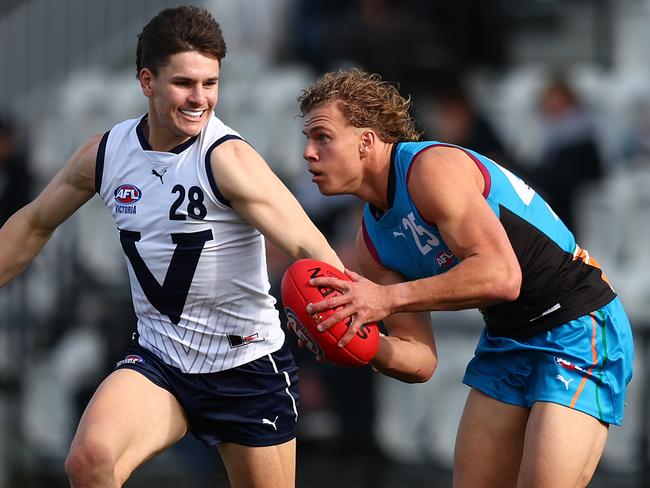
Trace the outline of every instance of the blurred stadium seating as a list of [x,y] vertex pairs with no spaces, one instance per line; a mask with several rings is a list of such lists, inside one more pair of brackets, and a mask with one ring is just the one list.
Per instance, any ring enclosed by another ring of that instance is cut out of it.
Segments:
[[[608,179],[593,185],[579,197],[577,240],[602,263],[630,313],[637,338],[637,366],[623,428],[612,430],[603,461],[592,486],[625,488],[650,486],[648,447],[648,351],[650,343],[650,185],[650,132],[636,110],[650,104],[649,2],[645,0],[572,2],[523,0],[500,2],[500,17],[510,29],[499,54],[491,59],[464,58],[463,74],[477,102],[522,166],[533,162],[541,144],[535,99],[547,70],[562,64],[598,119],[601,148],[607,162]],[[112,219],[99,201],[92,201],[60,229],[26,274],[0,292],[0,487],[67,486],[61,465],[81,411],[93,389],[125,345],[133,325],[125,265]],[[29,145],[30,163],[39,189],[61,166],[67,157],[88,136],[147,110],[135,79],[134,52],[136,36],[145,21],[162,8],[185,3],[171,0],[1,0],[0,5],[0,109],[13,114]],[[459,382],[467,359],[471,356],[480,325],[478,313],[434,315],[441,359],[435,378],[424,386],[403,385],[385,378],[371,378],[376,412],[372,438],[366,449],[347,450],[340,428],[305,436],[298,457],[298,486],[386,487],[450,486],[450,466],[455,430],[467,390]],[[316,76],[316,68],[292,57],[298,50],[291,44],[300,0],[208,0],[192,2],[210,8],[221,23],[230,49],[224,62],[218,115],[243,134],[314,210],[322,202],[301,187],[303,137],[294,97]],[[188,439],[138,472],[128,486],[161,487],[228,486],[216,455]],[[443,44],[431,46],[428,55],[440,63],[465,53]],[[417,116],[430,78],[412,82]],[[413,2],[414,8],[443,7],[451,2]],[[328,415],[342,415],[330,405]],[[429,65],[422,72],[435,73]],[[364,59],[348,60],[364,65]]]

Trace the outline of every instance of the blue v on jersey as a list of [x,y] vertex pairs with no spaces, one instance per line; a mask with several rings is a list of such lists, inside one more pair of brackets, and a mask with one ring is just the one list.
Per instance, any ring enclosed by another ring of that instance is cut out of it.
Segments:
[[[522,269],[522,282],[520,295],[517,300],[489,306],[482,311],[489,332],[495,335],[516,338],[529,337],[597,310],[613,300],[616,296],[596,262],[576,244],[574,236],[543,199],[522,180],[490,159],[468,149],[460,148],[474,161],[482,173],[485,181],[484,197],[504,227]],[[424,221],[408,193],[408,182],[411,166],[421,152],[439,146],[458,147],[433,141],[396,143],[393,148],[389,181],[389,202],[393,202],[388,210],[382,213],[369,204],[365,206],[362,225],[365,242],[373,257],[384,267],[398,271],[410,281],[444,273],[459,263],[458,259],[444,242],[435,223]]]
[[224,142],[242,137],[213,115],[201,133],[168,152],[153,151],[142,130],[146,117],[121,122],[104,135],[98,151],[96,174],[96,190],[114,217],[127,262],[134,308],[138,321],[139,344],[166,363],[185,373],[211,373],[237,367],[276,351],[283,345],[284,337],[274,299],[270,294],[264,237],[238,214],[220,192],[211,167],[211,154]]

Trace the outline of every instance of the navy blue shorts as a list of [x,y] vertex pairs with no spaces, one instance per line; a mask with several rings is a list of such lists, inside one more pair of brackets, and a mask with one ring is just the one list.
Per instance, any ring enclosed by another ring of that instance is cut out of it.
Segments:
[[275,352],[238,367],[218,372],[203,374],[187,374],[172,366],[166,364],[150,352],[139,345],[136,340],[124,358],[116,364],[116,369],[129,369],[139,372],[155,384],[170,392],[180,403],[188,418],[191,432],[208,446],[214,446],[222,442],[230,442],[250,446],[267,446],[281,444],[294,438],[296,431],[298,394],[297,369],[294,359],[287,345]]

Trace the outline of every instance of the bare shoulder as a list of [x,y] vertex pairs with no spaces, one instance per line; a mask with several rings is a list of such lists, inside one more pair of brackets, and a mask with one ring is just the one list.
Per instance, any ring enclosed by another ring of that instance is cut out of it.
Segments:
[[81,189],[94,190],[95,183],[96,161],[103,134],[99,133],[91,137],[78,148],[68,161],[63,171],[63,177],[65,181]]
[[62,170],[57,173],[35,200],[25,207],[28,217],[32,223],[32,227],[45,235],[50,233],[93,196],[95,192],[95,168],[97,153],[101,139],[101,134],[90,138],[76,150],[67,162]]
[[248,174],[249,178],[255,175],[248,173],[257,166],[265,165],[264,161],[258,153],[246,142],[240,139],[231,139],[220,144],[214,149],[210,155],[210,163],[217,177],[238,174]]
[[436,146],[419,154],[412,165],[408,183],[409,192],[418,209],[428,221],[437,222],[439,218],[444,218],[448,211],[454,209],[461,210],[471,203],[476,203],[484,199],[482,195],[485,184],[484,178],[477,164],[467,152],[459,148],[444,146]]
[[421,178],[434,179],[444,181],[460,177],[473,176],[480,172],[475,162],[469,154],[464,150],[456,147],[448,146],[433,146],[417,155],[415,160],[412,165],[410,182],[412,181],[416,182]]
[[241,139],[236,138],[234,139],[230,139],[218,145],[212,152],[210,156],[212,164],[216,163],[225,162],[239,159],[249,157],[253,155],[257,155],[256,151],[246,142]]
[[87,167],[92,167],[92,172],[94,177],[94,167],[96,163],[98,151],[102,140],[103,134],[99,133],[91,137],[82,144],[75,152],[70,159],[69,162],[74,164],[75,166],[87,169]]
[[254,201],[261,197],[260,190],[271,192],[278,189],[277,178],[261,155],[245,141],[238,139],[232,139],[221,144],[213,150],[210,156],[210,162],[217,185],[223,196],[234,204],[243,201]]

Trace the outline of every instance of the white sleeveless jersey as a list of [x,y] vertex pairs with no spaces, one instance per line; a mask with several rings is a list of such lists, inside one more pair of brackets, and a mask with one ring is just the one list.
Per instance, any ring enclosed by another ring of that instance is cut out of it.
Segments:
[[219,192],[209,163],[211,151],[226,140],[242,138],[213,115],[201,134],[169,152],[152,151],[140,128],[144,118],[124,121],[105,134],[99,146],[96,171],[96,189],[115,219],[128,267],[134,307],[138,320],[139,343],[167,363],[187,373],[208,373],[236,367],[279,349],[284,340],[274,299],[270,294],[263,236],[237,214]]

